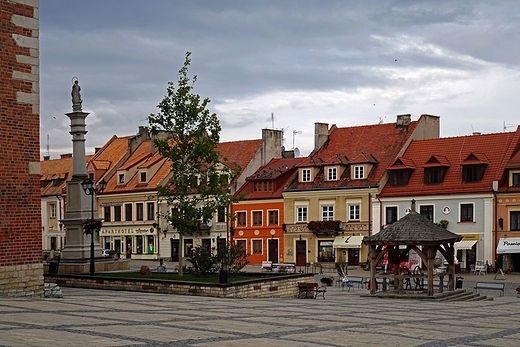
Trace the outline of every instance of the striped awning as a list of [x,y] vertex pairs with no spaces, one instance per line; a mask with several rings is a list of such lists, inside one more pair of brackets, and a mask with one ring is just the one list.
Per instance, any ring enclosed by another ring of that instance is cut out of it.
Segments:
[[338,236],[334,239],[333,246],[335,248],[360,248],[363,240],[364,236]]
[[462,240],[464,241],[455,242],[454,247],[458,250],[465,250],[472,249],[472,248],[477,242],[477,240]]

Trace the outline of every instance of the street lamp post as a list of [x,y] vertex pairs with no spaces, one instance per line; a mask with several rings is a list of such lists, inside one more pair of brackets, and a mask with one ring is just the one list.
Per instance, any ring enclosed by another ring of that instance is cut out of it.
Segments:
[[[95,186],[95,182],[90,179],[86,179],[82,181],[81,185],[86,195],[91,195],[91,222],[94,222],[94,195],[103,192],[106,187],[107,183],[104,179],[99,183],[97,189]],[[91,235],[90,256],[90,273],[92,276],[95,272],[94,253],[94,227],[90,226],[89,227]]]

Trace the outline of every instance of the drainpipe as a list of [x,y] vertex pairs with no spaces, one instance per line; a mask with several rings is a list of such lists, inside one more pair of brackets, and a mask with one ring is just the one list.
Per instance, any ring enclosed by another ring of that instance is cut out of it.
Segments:
[[498,181],[493,181],[492,186],[493,184],[494,205],[494,223],[493,221],[494,229],[494,238],[493,251],[495,255],[495,266],[498,259],[498,254],[496,253],[496,249],[498,245],[498,234],[497,217],[498,206],[497,197],[498,185]]
[[369,202],[368,219],[369,224],[368,227],[368,236],[371,237],[372,221],[372,210],[371,197],[371,193],[369,193],[368,196],[369,199],[368,204]]

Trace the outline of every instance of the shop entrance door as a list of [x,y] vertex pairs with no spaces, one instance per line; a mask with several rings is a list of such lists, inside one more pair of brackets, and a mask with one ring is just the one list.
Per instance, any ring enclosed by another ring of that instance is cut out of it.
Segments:
[[359,264],[359,249],[355,248],[349,248],[348,251],[348,264],[354,266],[358,266]]
[[170,240],[171,248],[171,261],[176,262],[180,261],[179,260],[179,241],[180,240],[171,238]]
[[300,240],[296,241],[296,266],[305,266],[306,264],[306,256],[307,252],[306,245],[306,241],[304,240]]
[[273,262],[274,263],[278,263],[278,240],[276,239],[269,239],[268,242],[268,253],[269,261]]

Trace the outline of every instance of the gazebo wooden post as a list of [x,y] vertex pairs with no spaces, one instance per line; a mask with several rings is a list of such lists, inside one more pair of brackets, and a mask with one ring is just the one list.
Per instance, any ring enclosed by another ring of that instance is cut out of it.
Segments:
[[455,255],[454,253],[455,251],[452,243],[449,243],[446,247],[447,253],[449,257],[448,260],[448,272],[449,276],[448,283],[448,290],[452,292],[455,288],[455,266],[454,261]]
[[434,267],[434,262],[435,252],[433,252],[433,247],[431,246],[427,246],[426,254],[427,256],[427,268],[428,284],[427,288],[428,294],[428,296],[433,296],[434,294],[434,290],[433,279],[434,275],[433,271]]
[[371,258],[370,265],[370,293],[371,295],[376,294],[377,287],[376,277],[375,279],[376,273],[376,262],[377,256],[376,245],[370,245],[370,260]]

